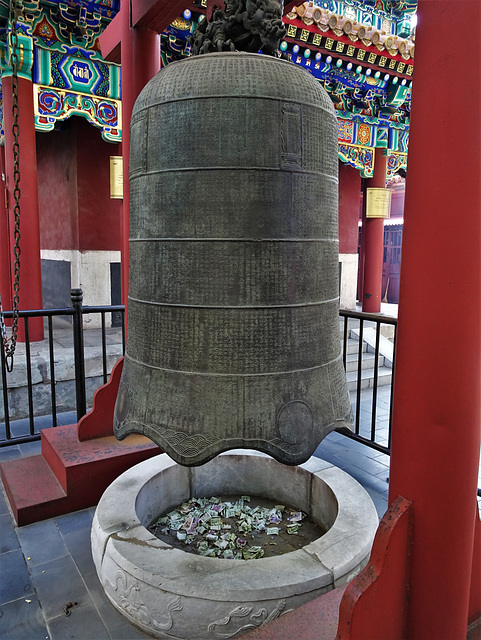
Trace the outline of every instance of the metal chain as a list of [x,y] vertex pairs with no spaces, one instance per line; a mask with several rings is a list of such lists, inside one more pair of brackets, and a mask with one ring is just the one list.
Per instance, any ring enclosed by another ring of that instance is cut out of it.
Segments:
[[14,188],[13,192],[14,200],[14,267],[12,332],[10,338],[7,337],[2,306],[0,301],[0,329],[3,346],[5,353],[7,371],[11,372],[13,368],[13,357],[15,352],[17,340],[19,313],[20,267],[20,201],[21,193],[19,185],[20,181],[20,167],[19,127],[18,118],[19,114],[18,93],[18,57],[17,52],[18,46],[17,25],[17,13],[16,0],[10,0],[10,23],[11,27],[10,42],[10,60],[12,71],[12,113],[13,123],[12,127],[13,141],[13,166]]
[[1,336],[2,344],[5,344],[8,340],[8,338],[5,324],[4,319],[4,312],[0,293],[0,332]]

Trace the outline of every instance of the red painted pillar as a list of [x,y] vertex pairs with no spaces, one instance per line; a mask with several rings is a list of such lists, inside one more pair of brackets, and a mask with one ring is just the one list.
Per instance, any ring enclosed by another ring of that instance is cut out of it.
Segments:
[[[466,638],[476,512],[475,507],[480,445],[481,334],[479,316],[481,305],[481,246],[480,77],[481,3],[477,0],[419,0],[405,209],[396,364],[390,485],[390,504],[400,495],[412,502],[414,519],[407,637],[411,640],[456,640]],[[441,68],[435,53],[439,45],[439,35],[454,12],[464,16],[471,26],[470,38],[459,41],[455,57],[445,57]],[[465,94],[466,87],[470,87],[469,107],[458,97]],[[433,99],[441,84],[447,89],[442,99]],[[459,59],[470,60],[470,65],[459,66]]]
[[[379,313],[381,308],[382,287],[384,219],[380,218],[365,218],[365,204],[363,208],[362,233],[364,237],[364,272],[362,296],[362,311],[370,313]],[[384,149],[376,148],[375,152],[373,178],[365,180],[365,188],[386,188],[387,156]],[[366,201],[366,191],[364,191],[364,204]]]
[[10,236],[9,229],[8,212],[5,206],[6,195],[5,188],[5,151],[3,145],[0,149],[0,243],[0,292],[3,308],[10,311],[12,304],[12,295],[10,275],[10,254]]
[[[42,309],[42,294],[40,248],[39,216],[37,182],[37,165],[34,117],[33,86],[31,81],[20,76],[18,80],[19,130],[19,158],[21,199],[20,242],[20,310]],[[2,78],[3,105],[5,140],[5,154],[6,182],[10,231],[10,253],[13,264],[14,195],[12,113],[12,77],[7,75]],[[41,341],[44,336],[42,318],[36,318],[29,321],[30,341]],[[19,340],[23,339],[23,323],[20,323]]]
[[156,33],[146,29],[132,28],[129,3],[124,2],[119,16],[121,18],[120,22],[122,99],[122,140],[123,172],[124,180],[121,237],[122,265],[121,269],[122,285],[122,301],[127,306],[128,279],[129,237],[129,183],[128,179],[130,135],[130,120],[135,101],[140,92],[147,83],[160,69],[161,60],[160,55],[160,36]]

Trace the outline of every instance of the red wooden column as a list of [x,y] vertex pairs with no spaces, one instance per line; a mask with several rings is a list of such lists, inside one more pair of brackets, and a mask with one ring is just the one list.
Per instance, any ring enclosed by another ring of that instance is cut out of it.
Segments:
[[[129,162],[130,134],[130,121],[135,101],[140,92],[147,83],[160,69],[160,36],[156,33],[147,29],[129,28],[124,33],[121,55],[122,77],[122,107],[123,131],[122,135],[123,163],[123,175],[128,178]],[[123,251],[122,270],[122,291],[125,292],[124,301],[127,306],[129,250],[129,181],[124,179],[123,191],[124,189],[122,235],[123,239],[122,244]]]
[[[20,153],[19,158],[21,199],[20,244],[21,251],[20,260],[20,310],[42,309],[42,295],[39,218],[37,183],[37,168],[34,115],[33,88],[31,80],[19,76],[18,80],[19,130],[19,141]],[[7,198],[10,232],[10,253],[13,264],[14,194],[13,160],[12,107],[12,79],[10,75],[3,75],[2,82],[5,141],[5,159]],[[30,341],[41,341],[44,336],[42,318],[37,318],[29,321]],[[20,323],[19,340],[23,340],[23,323]],[[5,308],[10,307],[4,300]]]
[[[367,208],[363,205],[362,232],[364,239],[364,271],[362,297],[362,311],[370,313],[379,313],[381,308],[382,288],[383,248],[384,224],[383,218],[366,218],[365,212]],[[385,150],[377,147],[375,151],[373,177],[364,181],[366,188],[386,188],[387,155],[384,155]],[[366,201],[366,189],[364,195],[364,204]]]
[[[418,19],[403,240],[395,383],[390,490],[390,503],[400,494],[413,503],[414,525],[407,638],[411,640],[466,638],[466,634],[476,512],[475,507],[480,445],[481,336],[479,315],[481,307],[481,248],[480,75],[481,3],[477,0],[419,0]],[[465,17],[472,29],[469,40],[461,42],[455,58],[470,60],[470,65],[460,67],[453,57],[443,58],[442,68],[434,56],[440,31],[454,11]],[[470,88],[469,106],[459,97],[466,86]],[[447,89],[440,100],[432,100],[441,83]]]
[[123,200],[121,230],[121,241],[122,263],[121,267],[122,301],[127,307],[128,293],[129,221],[129,183],[128,179],[129,163],[130,129],[130,121],[135,101],[140,92],[147,83],[160,69],[161,60],[160,55],[160,36],[154,31],[144,28],[132,27],[131,2],[122,2],[120,12],[109,26],[101,39],[101,44],[105,58],[120,45],[120,52],[122,91],[122,130],[123,180]]
[[[389,505],[383,524],[401,536],[388,543],[378,535],[373,548],[373,559],[386,558],[379,572],[372,561],[346,590],[342,605],[338,639],[402,640],[466,640],[468,621],[474,622],[481,611],[481,539],[476,496],[481,434],[481,337],[479,317],[481,305],[481,168],[480,73],[481,3],[477,0],[419,0],[405,209],[394,396]],[[469,39],[459,43],[456,58],[444,57],[441,65],[436,55],[440,32],[453,12],[464,16],[472,28]],[[403,530],[399,505],[404,502],[411,513],[412,527]],[[468,86],[470,91],[469,106],[459,97]],[[433,100],[441,85],[447,89],[442,98]],[[380,619],[376,612],[403,613]],[[460,68],[458,59],[469,59],[470,64]]]

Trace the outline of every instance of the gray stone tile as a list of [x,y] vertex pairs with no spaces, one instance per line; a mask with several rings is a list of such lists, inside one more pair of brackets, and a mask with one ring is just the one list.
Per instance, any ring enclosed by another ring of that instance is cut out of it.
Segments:
[[34,592],[30,577],[28,573],[24,558],[21,550],[17,549],[0,554],[0,603],[6,603],[23,597],[27,597]]
[[336,454],[335,455],[331,455],[327,458],[323,458],[327,461],[345,471],[348,473],[351,465],[349,463],[345,462],[342,455]]
[[360,444],[365,450],[361,453],[367,457],[380,462],[386,466],[389,466],[390,462],[390,456],[379,451],[373,448],[368,445]]
[[31,572],[46,620],[62,615],[66,604],[70,602],[77,602],[78,607],[93,604],[75,563],[69,555],[32,568]]
[[376,439],[381,438],[381,437],[387,439],[389,436],[389,423],[388,421],[378,420],[376,423],[376,429],[375,431]]
[[314,452],[314,456],[319,458],[325,461],[338,466],[338,451],[334,451],[327,450],[321,447],[317,447],[319,448]]
[[[368,445],[348,437],[346,438],[345,448],[351,451],[359,452],[361,454],[367,457],[372,458],[379,456],[379,452],[372,448]],[[360,435],[364,437],[370,437],[370,429],[365,432],[361,431]]]
[[52,415],[44,415],[42,416],[38,416],[34,418],[36,430],[40,430],[44,428],[49,428],[51,427],[53,423],[53,419]]
[[387,503],[388,502],[389,496],[389,490],[387,487],[386,490],[379,494],[383,500],[384,499]]
[[[389,402],[386,407],[384,402],[381,404],[376,404],[375,407],[376,411],[375,412],[377,419],[385,419],[389,414]],[[371,401],[367,402],[361,402],[360,408],[362,413],[370,419],[372,418],[373,408],[372,402]]]
[[0,462],[16,459],[21,457],[21,453],[19,448],[16,444],[0,448]]
[[59,531],[54,520],[46,520],[19,528],[17,534],[23,551],[30,567],[37,566],[49,561],[68,555],[68,550],[64,543]]
[[36,455],[41,453],[41,439],[34,441],[21,444],[18,445],[20,451],[23,457],[27,456]]
[[345,441],[346,437],[339,433],[335,431],[331,431],[326,437],[323,442],[336,442],[341,444]]
[[107,631],[98,613],[93,604],[72,607],[69,617],[64,614],[47,620],[47,624],[49,631],[50,640],[111,640],[111,637]]
[[386,486],[387,488],[389,484],[390,470],[388,467],[387,471],[380,471],[377,475],[376,473],[377,477],[378,477],[386,482]]
[[391,389],[381,390],[382,389],[378,390],[378,404],[383,407],[388,409],[390,407],[391,399]]
[[61,534],[66,534],[72,531],[91,527],[94,512],[90,509],[83,509],[85,510],[78,511],[55,518],[56,524]]
[[347,472],[361,484],[366,490],[382,494],[386,489],[386,483],[381,479],[359,468],[354,466],[349,461],[344,461],[339,457],[339,462],[338,466]]
[[127,624],[130,626],[125,617],[110,603],[100,582],[96,572],[91,572],[83,574],[83,579],[87,587],[90,596],[93,602],[96,607],[103,622],[108,631],[112,634],[112,630],[116,629]]
[[[378,476],[380,474],[389,475],[389,467],[376,459],[364,455],[364,451],[354,450],[352,451],[348,451],[344,453],[339,453],[338,456],[343,458],[343,461],[351,464],[356,467],[361,469],[374,476]],[[366,445],[362,445],[364,449],[368,449]],[[358,445],[360,443],[354,442],[352,443]]]
[[58,425],[64,426],[77,423],[77,415],[75,411],[70,411],[72,412],[65,412],[57,415],[57,421]]
[[372,450],[374,455],[370,456],[376,459],[379,459],[379,461],[388,466],[390,465],[390,456],[381,452],[374,450]]
[[384,515],[387,509],[388,505],[388,501],[387,497],[374,491],[367,489],[368,492],[375,506],[378,513],[380,520]]
[[[30,419],[22,419],[20,420],[16,420],[10,423],[10,426],[12,437],[26,437],[32,435],[30,431]],[[34,433],[35,431],[35,418],[34,420]]]
[[101,351],[101,334],[96,332],[84,332],[84,347],[98,347]]
[[13,550],[19,548],[19,544],[18,540],[12,520],[11,516],[7,513],[0,516],[0,553],[2,553]]
[[80,529],[71,531],[63,535],[63,538],[67,547],[81,574],[91,572],[95,570],[95,567],[92,558],[90,536],[90,527],[84,527]]
[[29,596],[31,597],[19,599],[3,605],[0,608],[0,637],[6,640],[45,640],[48,636],[47,628],[38,601],[35,596]]
[[7,505],[7,498],[4,492],[3,485],[0,481],[0,515],[4,515],[10,513],[9,509]]
[[56,331],[54,335],[56,345],[62,349],[73,349],[73,343],[72,332],[67,330],[66,332]]
[[338,454],[344,451],[348,452],[348,449],[336,443],[331,443],[324,440],[321,443],[315,451],[314,454],[317,457],[323,458],[325,455],[329,455],[333,456]]

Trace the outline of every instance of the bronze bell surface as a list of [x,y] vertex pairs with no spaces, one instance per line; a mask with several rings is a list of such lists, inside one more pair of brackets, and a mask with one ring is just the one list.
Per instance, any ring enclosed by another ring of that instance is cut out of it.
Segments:
[[283,59],[257,54],[231,52],[202,55],[171,63],[147,84],[136,102],[131,123],[130,177],[130,236],[128,326],[125,360],[114,417],[114,433],[120,439],[133,432],[146,434],[177,462],[188,466],[201,464],[231,448],[256,448],[289,465],[305,462],[328,433],[336,427],[352,427],[352,414],[339,341],[337,121],[332,103],[321,85],[305,70]]

